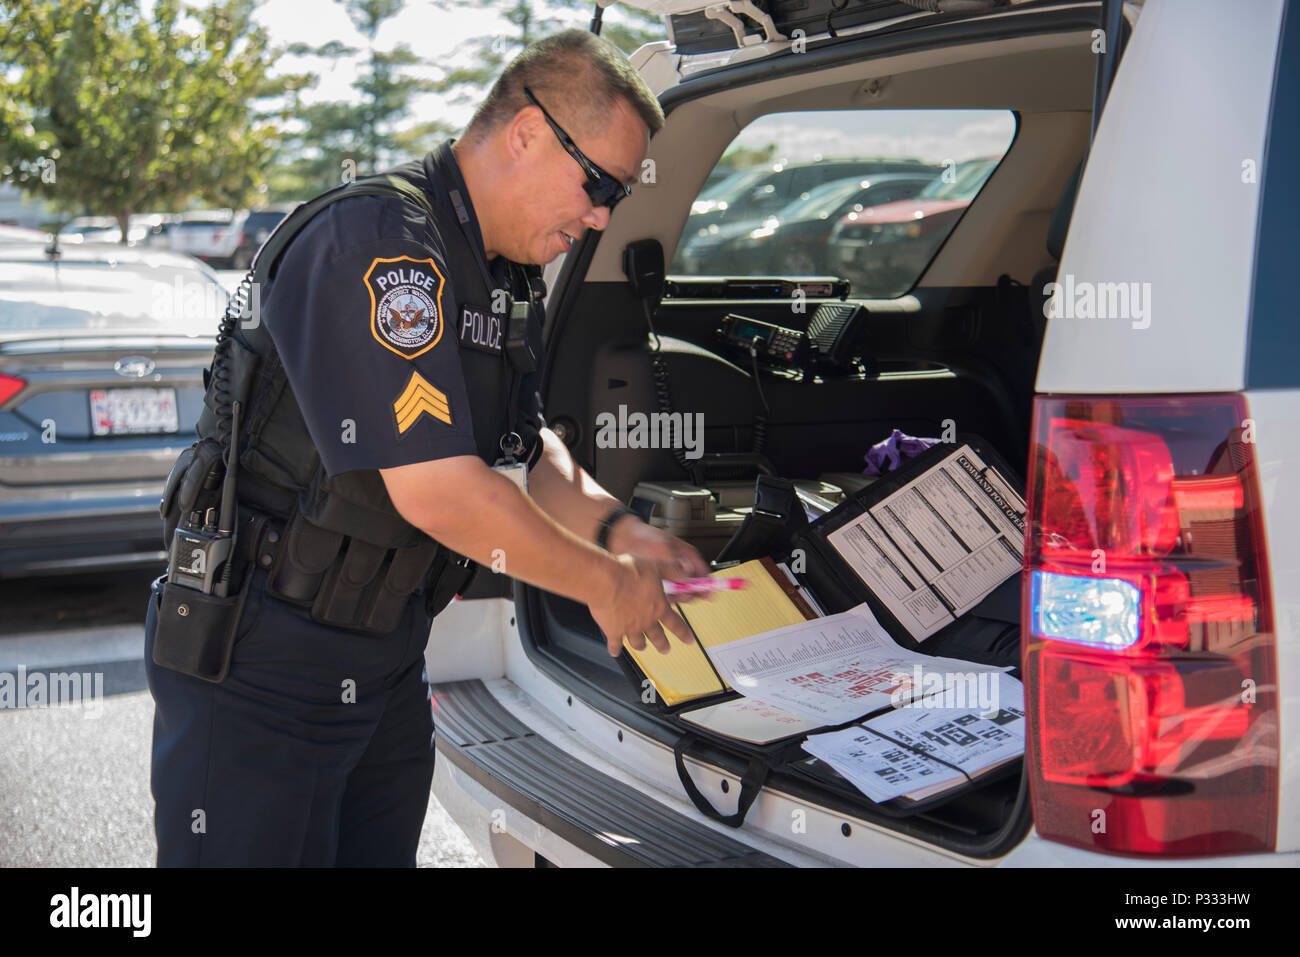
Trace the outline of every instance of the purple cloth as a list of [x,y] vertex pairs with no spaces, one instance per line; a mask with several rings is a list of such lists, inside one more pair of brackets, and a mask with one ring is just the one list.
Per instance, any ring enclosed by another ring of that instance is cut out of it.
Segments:
[[872,446],[864,458],[867,464],[862,474],[869,476],[878,476],[897,468],[903,460],[912,458],[939,442],[938,438],[920,438],[904,434],[899,429],[894,429],[888,438]]

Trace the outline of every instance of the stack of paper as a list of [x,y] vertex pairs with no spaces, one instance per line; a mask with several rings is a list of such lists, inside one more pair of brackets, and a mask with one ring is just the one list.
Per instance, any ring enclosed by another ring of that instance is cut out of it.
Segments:
[[885,707],[900,704],[924,692],[925,675],[996,673],[1010,669],[921,654],[896,645],[864,604],[842,613],[731,641],[710,651],[713,664],[726,682],[746,696],[826,726],[846,723]]
[[1002,673],[997,676],[995,701],[970,702],[961,707],[951,707],[943,695],[932,696],[847,729],[808,737],[802,749],[828,764],[876,803],[903,797],[910,802],[920,802],[985,775],[1024,754],[1024,704],[1022,683]]

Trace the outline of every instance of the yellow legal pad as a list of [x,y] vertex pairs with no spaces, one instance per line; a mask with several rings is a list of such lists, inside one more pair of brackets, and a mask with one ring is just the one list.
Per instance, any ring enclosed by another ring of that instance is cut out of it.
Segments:
[[792,597],[794,587],[770,559],[760,559],[714,572],[711,577],[746,579],[747,588],[714,593],[710,596],[676,606],[690,626],[697,640],[697,644],[685,645],[666,628],[671,651],[662,655],[647,642],[644,651],[635,651],[625,639],[624,646],[644,675],[650,679],[661,699],[669,706],[727,690],[728,686],[718,676],[709,661],[704,650],[759,633],[802,622],[815,615],[800,598]]

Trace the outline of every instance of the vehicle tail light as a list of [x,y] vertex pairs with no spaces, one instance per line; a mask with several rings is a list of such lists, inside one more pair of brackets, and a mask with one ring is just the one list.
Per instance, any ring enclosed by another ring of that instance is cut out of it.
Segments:
[[1131,854],[1200,855],[1273,849],[1276,837],[1278,748],[1275,648],[1253,436],[1243,396],[1037,398],[1028,495],[1023,663],[1030,722],[1027,749],[1035,823],[1042,837],[1092,849]]
[[2,374],[0,374],[0,405],[2,405],[22,390],[28,384],[23,379]]

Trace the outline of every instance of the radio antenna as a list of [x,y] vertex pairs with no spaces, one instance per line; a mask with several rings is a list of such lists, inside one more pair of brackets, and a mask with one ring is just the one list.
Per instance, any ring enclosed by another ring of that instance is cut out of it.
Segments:
[[228,451],[224,480],[223,484],[219,531],[223,535],[233,535],[236,511],[236,475],[238,467],[238,441],[241,404],[238,400],[232,403],[230,447]]

